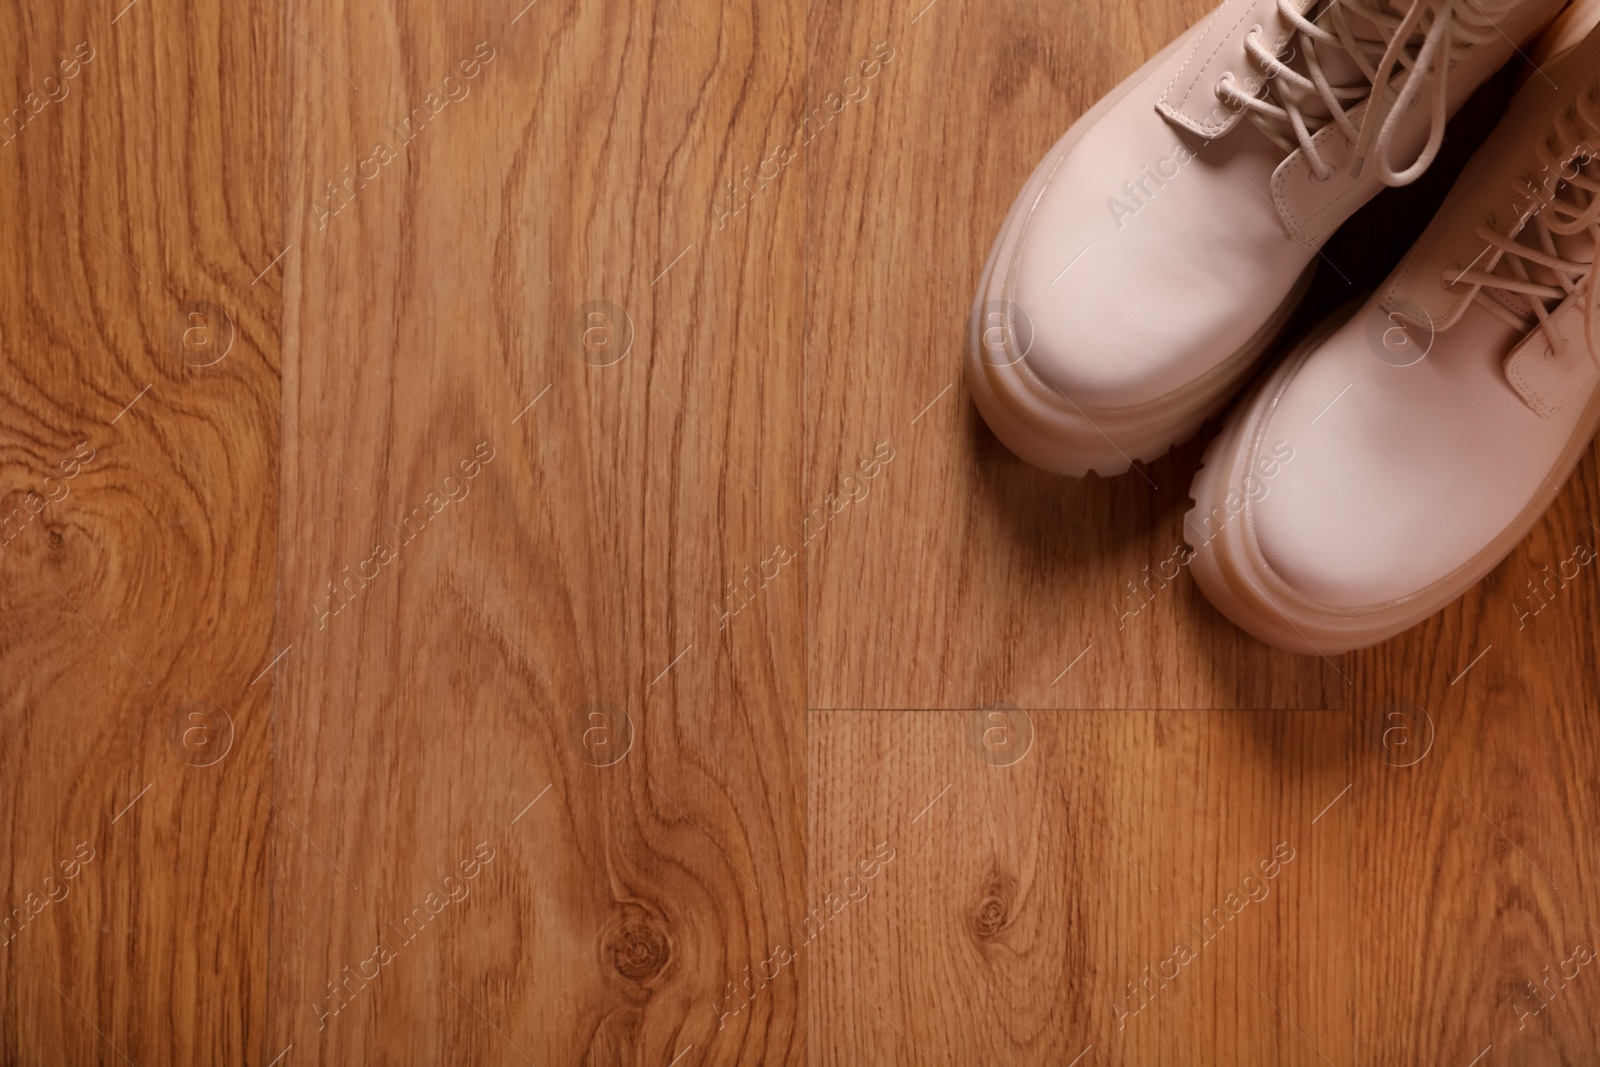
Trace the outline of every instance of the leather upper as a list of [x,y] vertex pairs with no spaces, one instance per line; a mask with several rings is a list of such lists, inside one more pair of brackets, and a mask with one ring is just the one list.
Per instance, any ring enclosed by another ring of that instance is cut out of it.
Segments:
[[1096,408],[1123,408],[1156,399],[1206,372],[1244,345],[1287,294],[1313,254],[1289,242],[1265,190],[1282,151],[1248,126],[1196,150],[1153,110],[1154,91],[1141,84],[1062,156],[1033,211],[1008,278],[1008,298],[1028,314],[1035,339],[1026,365],[1077,403]]
[[1574,405],[1557,423],[1539,418],[1505,381],[1502,358],[1518,338],[1512,329],[1478,307],[1468,309],[1457,328],[1435,337],[1433,350],[1419,363],[1400,368],[1377,358],[1372,341],[1396,324],[1376,302],[1370,302],[1313,354],[1288,384],[1264,424],[1262,442],[1286,441],[1295,452],[1262,499],[1250,505],[1250,532],[1269,567],[1297,593],[1327,607],[1355,609],[1393,602],[1443,578],[1468,561],[1517,518],[1571,437],[1582,406]]

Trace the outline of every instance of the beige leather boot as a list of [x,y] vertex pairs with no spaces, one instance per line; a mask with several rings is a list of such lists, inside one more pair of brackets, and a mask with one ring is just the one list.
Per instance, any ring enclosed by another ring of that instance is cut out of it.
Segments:
[[1222,406],[1274,340],[1308,285],[1321,246],[1337,227],[1384,186],[1411,182],[1433,161],[1449,115],[1563,8],[1563,0],[1230,0],[1155,57],[1076,122],[1035,170],[998,234],[974,303],[966,376],[978,407],[997,436],[1022,458],[1047,469],[1075,475],[1124,472],[1134,459],[1155,459]]

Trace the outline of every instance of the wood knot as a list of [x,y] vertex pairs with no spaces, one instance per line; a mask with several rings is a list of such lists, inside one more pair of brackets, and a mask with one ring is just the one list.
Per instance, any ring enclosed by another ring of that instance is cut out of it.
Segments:
[[986,896],[980,903],[974,915],[972,924],[974,932],[980,939],[993,939],[1006,924],[1007,912],[1005,901],[996,896]]
[[1015,894],[1015,879],[994,870],[986,880],[983,890],[969,920],[972,934],[981,941],[994,940],[1011,922],[1011,900]]
[[642,986],[648,985],[666,970],[671,958],[670,942],[662,922],[647,914],[641,912],[627,914],[614,926],[605,939],[602,951],[612,970],[629,983]]

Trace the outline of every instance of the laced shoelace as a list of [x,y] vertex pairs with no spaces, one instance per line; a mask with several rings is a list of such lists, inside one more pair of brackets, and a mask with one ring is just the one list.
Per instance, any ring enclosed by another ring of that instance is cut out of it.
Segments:
[[[1245,50],[1263,74],[1271,91],[1265,94],[1245,93],[1228,74],[1218,85],[1215,93],[1224,104],[1249,110],[1252,124],[1287,153],[1301,148],[1317,180],[1326,181],[1336,169],[1324,161],[1313,140],[1314,133],[1332,122],[1354,147],[1352,176],[1359,177],[1369,154],[1375,157],[1379,178],[1390,187],[1408,184],[1424,173],[1439,152],[1448,118],[1447,72],[1450,64],[1474,47],[1492,39],[1497,31],[1477,4],[1468,4],[1468,18],[1457,12],[1458,0],[1414,0],[1403,16],[1394,15],[1381,6],[1386,0],[1331,0],[1316,18],[1332,24],[1330,30],[1298,12],[1292,0],[1277,0],[1281,18],[1294,29],[1294,40],[1303,51],[1308,75],[1295,70],[1263,45],[1261,27],[1254,27],[1245,38]],[[1420,96],[1424,79],[1419,73],[1434,73],[1428,140],[1414,162],[1397,171],[1390,158],[1400,118]],[[1334,87],[1327,78],[1318,49],[1335,48],[1345,52],[1361,70],[1365,84]],[[1403,76],[1399,99],[1382,122],[1364,121],[1358,126],[1350,114],[1362,100],[1381,100]],[[1355,37],[1348,20],[1351,13],[1377,27],[1386,39],[1377,41]],[[1330,112],[1327,117],[1306,115],[1295,97],[1315,93]]]
[[[1526,173],[1514,187],[1517,197],[1526,197],[1532,190],[1537,198],[1531,214],[1513,219],[1509,234],[1502,234],[1483,221],[1476,233],[1496,254],[1489,270],[1470,269],[1457,275],[1448,270],[1441,280],[1447,289],[1459,284],[1478,286],[1474,301],[1524,334],[1535,328],[1544,330],[1553,352],[1564,356],[1564,343],[1551,321],[1552,309],[1583,289],[1585,341],[1591,359],[1600,362],[1600,286],[1594,285],[1592,257],[1600,246],[1600,159],[1593,154],[1600,131],[1600,82],[1599,78],[1554,122],[1554,129],[1538,144],[1537,153],[1544,175],[1556,178],[1542,197]],[[1589,262],[1565,258],[1557,248],[1556,237],[1573,237],[1586,233],[1591,257]],[[1542,279],[1531,276],[1529,267],[1542,268]],[[1518,305],[1531,310],[1531,316],[1518,310]],[[1571,198],[1559,196],[1564,189]]]

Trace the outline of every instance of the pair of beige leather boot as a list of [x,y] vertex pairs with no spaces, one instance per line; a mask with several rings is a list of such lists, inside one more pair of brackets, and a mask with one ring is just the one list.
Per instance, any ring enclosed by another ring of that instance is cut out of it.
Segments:
[[[1592,275],[1600,215],[1600,0],[1228,0],[1075,122],[1031,176],[996,238],[974,305],[966,380],[994,434],[1025,460],[1068,475],[1113,474],[1161,455],[1222,409],[1267,355],[1277,367],[1233,408],[1197,475],[1185,527],[1195,580],[1215,605],[1245,630],[1282,648],[1323,656],[1379,642],[1441,609],[1489,572],[1538,521],[1600,427],[1600,299]],[[1435,161],[1448,119],[1485,80],[1509,63],[1522,67],[1522,84],[1506,116],[1471,160],[1425,233],[1379,290],[1283,350],[1279,334],[1318,271],[1338,277],[1320,251],[1332,232],[1384,187],[1411,183]]]

